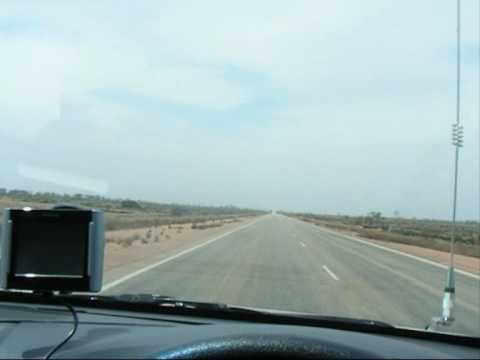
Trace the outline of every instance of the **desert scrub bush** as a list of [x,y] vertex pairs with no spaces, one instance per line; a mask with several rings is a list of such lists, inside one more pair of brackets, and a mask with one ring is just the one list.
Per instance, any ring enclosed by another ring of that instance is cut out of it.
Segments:
[[134,235],[132,235],[122,238],[119,239],[118,242],[122,247],[127,248],[131,246],[135,240],[138,240],[138,236]]
[[210,228],[219,227],[223,226],[225,224],[221,223],[212,223],[208,224],[204,223],[206,224],[195,224],[195,227],[192,223],[192,229],[197,229],[202,230]]
[[134,240],[132,241],[138,240],[142,239],[141,238],[140,234],[138,233],[133,233],[135,234],[131,235],[131,238]]

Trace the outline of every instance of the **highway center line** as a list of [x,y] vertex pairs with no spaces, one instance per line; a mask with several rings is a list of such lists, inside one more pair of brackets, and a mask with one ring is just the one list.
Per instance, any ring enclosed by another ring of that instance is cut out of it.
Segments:
[[155,263],[147,266],[129,274],[109,283],[104,285],[101,292],[104,292],[114,287],[135,277],[153,269],[159,266],[175,259],[189,253],[199,249],[208,245],[214,242],[224,238],[234,233],[244,229],[254,224],[263,219],[263,216],[250,223],[244,225],[238,228],[218,236],[205,242],[188,249],[182,251]]
[[300,243],[302,247],[306,247],[306,245],[302,242],[300,242]]
[[323,265],[323,269],[335,280],[337,281],[339,280],[335,274],[325,265]]

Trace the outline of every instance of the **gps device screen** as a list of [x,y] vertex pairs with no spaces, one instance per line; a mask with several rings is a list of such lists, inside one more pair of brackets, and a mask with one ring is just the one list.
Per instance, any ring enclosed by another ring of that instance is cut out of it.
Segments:
[[12,267],[14,276],[29,276],[29,274],[40,276],[71,277],[83,277],[85,274],[88,243],[88,220],[83,217],[51,214],[30,217],[26,214],[14,220],[13,231],[14,247]]

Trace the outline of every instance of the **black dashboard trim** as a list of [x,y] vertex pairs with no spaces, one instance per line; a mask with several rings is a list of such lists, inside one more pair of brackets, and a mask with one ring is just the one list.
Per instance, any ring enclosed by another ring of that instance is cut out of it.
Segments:
[[[479,338],[453,334],[449,334],[394,327],[374,326],[360,323],[297,317],[285,315],[273,315],[262,313],[254,314],[217,311],[210,309],[195,309],[168,307],[160,307],[151,303],[126,302],[118,301],[114,304],[97,301],[88,301],[80,297],[59,295],[59,298],[73,306],[77,307],[101,309],[139,313],[147,313],[178,316],[185,316],[197,318],[206,318],[247,322],[251,323],[275,325],[295,325],[316,327],[373,334],[387,335],[422,340],[435,341],[472,347],[480,349],[480,343]],[[0,302],[6,302],[53,305],[59,304],[40,294],[0,291]]]

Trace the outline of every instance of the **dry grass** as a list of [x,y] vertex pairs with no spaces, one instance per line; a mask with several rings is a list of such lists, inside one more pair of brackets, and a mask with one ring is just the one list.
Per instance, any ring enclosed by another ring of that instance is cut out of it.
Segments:
[[241,222],[241,219],[237,218],[232,218],[234,219],[227,219],[222,222],[225,224],[229,224]]
[[[320,220],[307,216],[296,216],[298,219],[341,232],[359,236],[364,238],[416,246],[447,252],[451,251],[449,241],[447,241],[442,238],[428,237],[416,235],[405,235],[386,231],[386,230],[370,228],[365,228],[359,225],[347,224],[337,221],[333,221]],[[480,258],[480,245],[477,240],[477,243],[457,241],[455,245],[455,253],[462,255]]]
[[119,245],[125,248],[132,246],[135,242],[139,242],[142,244],[148,244],[152,236],[152,229],[148,229],[144,232],[138,231],[134,233],[120,234],[111,232],[107,232],[106,238],[106,243],[114,243]]
[[[237,216],[231,215],[205,216],[174,216],[144,211],[132,210],[106,210],[105,214],[106,242],[118,244],[123,247],[131,247],[135,241],[145,244],[152,242],[159,242],[163,239],[168,240],[173,236],[182,234],[190,224],[195,223],[194,229],[205,229],[217,226],[221,226],[224,224],[214,225],[209,225],[214,222],[218,221],[229,223],[240,221]],[[52,204],[41,203],[25,202],[5,197],[0,197],[0,216],[4,208],[19,208],[27,206],[38,208],[49,208]],[[128,231],[128,235],[120,234],[117,231]],[[130,233],[131,229],[137,229],[136,233]]]
[[246,216],[241,217],[237,216],[179,216],[175,217],[143,212],[137,212],[133,211],[128,213],[116,213],[106,212],[106,230],[115,230],[141,228],[165,226],[169,229],[173,229],[174,228],[180,231],[184,230],[182,225],[193,223],[201,224],[215,221],[222,221],[226,223],[231,223],[241,221],[240,218],[245,218]]
[[225,223],[221,221],[222,222],[218,222],[200,223],[192,223],[191,228],[192,229],[204,230],[207,229],[211,228],[220,227],[224,225]]
[[[129,229],[142,229],[150,227],[157,227],[167,225],[170,229],[176,226],[181,225],[189,224],[194,222],[198,224],[210,222],[216,220],[221,220],[231,222],[235,222],[240,221],[236,218],[245,218],[249,216],[248,214],[242,215],[206,215],[184,216],[173,216],[169,214],[135,209],[105,209],[105,225],[106,231]],[[40,209],[48,208],[53,204],[33,202],[27,202],[3,196],[0,196],[0,215],[2,215],[4,208],[21,208],[27,206]],[[177,228],[179,232],[183,231],[183,228]]]
[[139,228],[116,230],[107,231],[106,236],[106,242],[109,243],[117,244],[125,248],[129,247],[135,244],[142,245],[161,242],[170,240],[180,236],[191,229],[196,230],[202,230],[221,227],[227,224],[231,224],[243,221],[239,218],[223,219],[211,219],[211,218],[206,221],[202,220],[201,222],[183,223],[179,224],[169,223],[165,225],[157,226],[151,226],[144,228]]
[[[237,221],[237,216],[228,215],[218,216],[171,216],[155,213],[151,213],[143,211],[109,210],[105,210],[105,226],[107,231],[127,229],[141,229],[151,227],[157,227],[167,225],[170,229],[179,225],[189,224],[193,222],[200,223],[210,222],[216,219],[223,219],[234,222]],[[4,208],[19,208],[27,206],[40,209],[45,208],[49,208],[51,204],[24,202],[3,198],[0,197],[0,216]],[[183,228],[178,230],[183,230]]]

